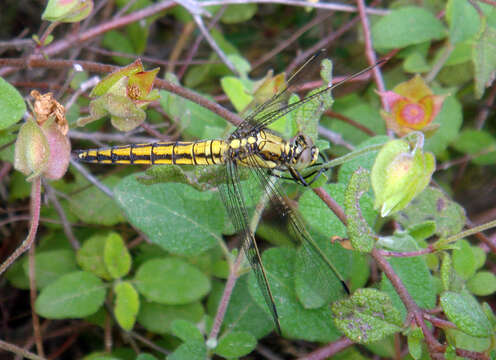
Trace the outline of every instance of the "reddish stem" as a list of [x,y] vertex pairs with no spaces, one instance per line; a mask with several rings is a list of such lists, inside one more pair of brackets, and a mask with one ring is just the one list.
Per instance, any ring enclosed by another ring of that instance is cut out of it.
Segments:
[[39,318],[35,310],[35,304],[37,296],[36,278],[35,263],[35,243],[29,248],[28,257],[29,276],[30,294],[31,316],[32,316],[33,332],[37,350],[38,355],[44,357],[44,351],[43,346],[42,335]]
[[437,358],[444,349],[444,348],[437,340],[429,330],[424,320],[422,311],[415,302],[398,276],[397,276],[392,267],[385,259],[377,249],[373,249],[371,253],[372,256],[383,272],[391,282],[397,293],[408,311],[413,317],[417,324],[422,330],[427,346],[432,357]]
[[388,257],[414,257],[423,255],[428,254],[434,252],[433,248],[430,244],[427,248],[416,251],[406,252],[387,251],[385,250],[377,249],[377,252],[383,256]]
[[341,337],[341,338],[334,342],[330,343],[323,347],[317,350],[312,352],[301,358],[298,360],[316,360],[325,359],[334,355],[355,344],[349,339],[345,337]]
[[344,211],[338,203],[321,187],[318,188],[316,188],[312,189],[317,196],[319,196],[334,214],[339,218],[341,222],[346,226],[347,222],[346,216]]
[[218,307],[211,331],[209,335],[209,340],[216,340],[220,331],[221,326],[223,322],[232,293],[237,280],[239,276],[239,268],[241,264],[244,257],[244,252],[240,252],[237,257],[235,263],[230,266],[230,271],[224,290],[223,294]]
[[34,242],[39,224],[40,215],[41,199],[41,177],[36,177],[33,181],[32,185],[31,196],[31,223],[29,232],[27,237],[17,249],[12,253],[10,257],[3,262],[0,266],[0,275],[20,256],[27,250],[29,249]]

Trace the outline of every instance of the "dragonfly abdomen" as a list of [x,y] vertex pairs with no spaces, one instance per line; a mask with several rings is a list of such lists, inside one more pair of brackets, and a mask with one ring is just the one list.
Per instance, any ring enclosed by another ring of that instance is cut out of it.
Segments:
[[97,149],[83,150],[77,153],[78,160],[83,162],[105,164],[167,164],[190,165],[203,165],[222,164],[225,162],[224,155],[228,146],[224,140],[206,140],[205,141],[187,142],[162,142],[143,144],[134,144]]

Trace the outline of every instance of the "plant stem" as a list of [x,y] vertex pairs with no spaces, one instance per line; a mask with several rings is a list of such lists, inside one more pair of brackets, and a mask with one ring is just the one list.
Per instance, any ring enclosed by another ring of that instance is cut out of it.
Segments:
[[351,340],[345,337],[341,337],[341,338],[317,350],[310,353],[299,359],[300,360],[317,360],[326,359],[355,344]]
[[424,321],[423,312],[415,302],[400,279],[396,274],[391,266],[380,253],[377,249],[373,249],[371,253],[372,256],[385,275],[388,277],[407,310],[410,313],[417,324],[422,330],[431,357],[435,358],[439,358],[440,354],[438,354],[444,350],[444,348],[437,340],[430,331]]
[[41,177],[37,177],[33,179],[31,191],[31,223],[29,232],[26,238],[18,248],[12,253],[10,257],[5,260],[0,266],[0,275],[21,255],[30,248],[33,243],[34,242],[39,224],[40,215],[41,199]]

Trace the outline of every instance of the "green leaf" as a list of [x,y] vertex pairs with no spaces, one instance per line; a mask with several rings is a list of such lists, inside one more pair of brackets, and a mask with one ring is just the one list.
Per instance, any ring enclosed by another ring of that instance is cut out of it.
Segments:
[[161,90],[159,102],[161,106],[167,115],[176,122],[181,125],[183,136],[202,139],[207,138],[218,138],[222,136],[226,125],[225,120],[218,115],[213,113],[204,107],[198,104],[177,95]]
[[482,25],[482,29],[473,49],[473,60],[475,71],[475,94],[477,98],[481,98],[484,92],[485,88],[491,86],[494,80],[494,76],[496,71],[496,28],[488,24],[484,21]]
[[171,326],[172,334],[184,341],[184,342],[193,341],[205,341],[202,334],[195,324],[194,324],[189,321],[182,319],[177,319],[172,322]]
[[367,192],[370,186],[369,179],[369,172],[363,168],[359,168],[352,176],[346,190],[345,199],[345,211],[348,222],[348,227],[347,229],[353,248],[361,252],[369,252],[372,250],[375,243],[374,239],[375,235],[372,230],[363,217],[359,205],[359,201],[362,195]]
[[215,246],[222,241],[221,235],[224,223],[224,208],[217,193],[207,192],[200,192],[189,186],[178,184],[158,184],[147,186],[139,184],[136,179],[140,174],[125,177],[115,189],[116,200],[124,210],[131,224],[146,234],[152,242],[158,244],[164,249],[173,253],[190,256],[199,254]]
[[496,277],[493,273],[486,271],[477,272],[467,283],[468,290],[475,295],[482,296],[486,296],[490,295],[496,291]]
[[[61,249],[60,250],[44,251],[36,254],[35,259],[36,284],[38,289],[43,288],[65,274],[71,273],[77,270],[76,260],[74,251]],[[29,274],[29,261],[23,261],[23,266],[25,274]]]
[[[477,337],[468,335],[461,331],[454,329],[448,329],[450,328],[444,330],[447,340],[448,344],[450,344],[461,349],[472,351],[481,352],[486,352],[490,348],[491,344],[491,337]],[[462,359],[459,357],[453,357],[453,359]]]
[[236,4],[227,6],[227,7],[221,17],[221,21],[226,24],[232,24],[244,22],[250,20],[254,15],[257,11],[258,7],[256,3],[249,3],[245,4]]
[[369,279],[370,275],[370,271],[369,260],[366,254],[355,252],[353,252],[351,272],[351,277],[349,285],[351,290],[352,291],[365,286]]
[[[77,193],[69,198],[71,212],[84,222],[92,224],[106,225],[110,226],[125,221],[121,211],[113,199],[110,198],[100,190],[93,186]],[[109,176],[102,180],[103,184],[111,188],[115,186],[120,179],[116,176]]]
[[[348,184],[354,172],[360,167],[361,167],[370,171],[375,161],[377,155],[379,151],[378,150],[374,151],[371,151],[364,154],[346,162],[339,168],[338,177],[338,182],[344,184]],[[383,144],[391,139],[385,136],[377,136],[370,139],[360,144],[354,151],[359,151],[365,149],[370,146],[381,144]]]
[[[103,47],[109,50],[113,51],[127,54],[134,55],[135,53],[133,46],[129,38],[116,30],[110,30],[112,31],[105,32],[103,38],[102,43]],[[131,61],[132,57],[112,56],[113,61],[121,65],[128,65]]]
[[116,296],[114,312],[116,319],[119,324],[124,330],[129,331],[133,328],[139,308],[140,303],[138,294],[134,287],[128,282],[120,282],[115,285],[114,290]]
[[467,240],[461,239],[455,244],[460,248],[453,251],[453,266],[455,270],[463,279],[467,280],[475,274],[476,270],[476,264],[475,257],[470,245]]
[[157,302],[162,304],[175,305],[191,303],[200,299],[208,293],[211,287],[209,278],[207,277],[195,267],[179,259],[170,257],[150,260],[141,265],[136,274],[135,280],[138,289],[148,300]]
[[77,252],[77,262],[82,269],[86,271],[91,272],[105,280],[111,280],[112,278],[105,265],[104,260],[104,252],[105,244],[107,236],[103,235],[96,234],[91,237],[84,242],[82,246]]
[[334,303],[331,307],[335,317],[334,320],[338,328],[350,339],[355,342],[362,343],[368,343],[380,340],[387,336],[401,331],[402,323],[401,316],[398,310],[394,308],[388,295],[375,289],[359,289],[348,299],[344,299]]
[[246,89],[241,80],[235,77],[231,76],[226,76],[221,79],[221,85],[224,92],[226,94],[238,113],[243,111],[249,103],[253,100],[253,96],[247,93]]
[[2,109],[2,115],[0,118],[0,130],[6,129],[21,119],[26,111],[26,105],[23,98],[19,93],[16,88],[11,85],[0,76],[0,109]]
[[452,278],[453,278],[452,267],[452,261],[451,257],[448,252],[444,252],[442,256],[442,260],[440,272],[440,275],[443,288],[446,291],[451,290],[451,285],[453,281]]
[[[366,146],[381,143],[385,143],[390,138],[381,137],[380,134],[385,134],[386,130],[385,123],[379,112],[378,108],[365,101],[357,95],[353,94],[336,100],[333,106],[333,110],[353,120],[364,127],[379,135],[371,138],[369,134],[358,128],[353,124],[349,124],[343,121],[336,121],[325,116],[322,118],[321,125],[341,135],[343,139],[360,149]],[[347,149],[346,152],[341,151],[336,154],[340,155],[350,152]],[[364,168],[370,169],[364,165]]]
[[428,220],[426,221],[418,224],[414,224],[407,229],[409,235],[418,241],[424,240],[434,235],[436,230],[436,224],[434,221]]
[[408,207],[394,215],[394,219],[400,223],[404,227],[408,227],[428,220],[436,222],[436,234],[442,237],[453,235],[461,231],[466,221],[464,209],[459,205],[451,200],[441,191],[434,188],[428,187],[412,201]]
[[[400,278],[407,290],[414,300],[421,308],[430,309],[434,307],[436,303],[436,294],[432,276],[426,263],[424,255],[419,257],[401,258],[392,258],[388,259],[396,274]],[[383,273],[381,284],[381,289],[388,294],[396,308],[400,310],[403,316],[406,316],[406,310],[400,298],[387,277]],[[399,248],[395,248],[395,250],[402,251],[416,251],[420,249],[415,240],[410,237],[403,237],[402,242]]]
[[441,295],[440,302],[441,306],[449,320],[455,324],[460,330],[469,335],[477,337],[488,337],[492,335],[493,331],[490,322],[475,298],[469,294],[463,293],[464,294],[446,291]]
[[475,257],[476,269],[479,269],[483,267],[486,261],[487,256],[483,249],[477,246],[472,246],[471,249]]
[[129,271],[131,267],[131,257],[120,235],[114,232],[107,235],[105,240],[104,251],[104,263],[107,270],[110,275],[115,279],[121,278],[126,275]]
[[81,318],[94,313],[101,307],[105,299],[106,285],[97,277],[89,272],[79,271],[62,276],[44,288],[37,299],[35,305],[37,313],[47,318],[53,319],[76,318]]
[[418,52],[412,52],[405,60],[403,64],[403,67],[406,72],[413,73],[413,74],[427,72],[431,69],[424,55]]
[[408,335],[407,339],[409,352],[413,359],[420,359],[422,354],[422,344],[421,340],[423,339],[423,335],[421,330],[419,329],[421,328],[414,328]]
[[[295,249],[285,248],[272,248],[265,251],[262,256],[263,262],[271,287],[279,317],[283,334],[287,337],[307,340],[312,341],[320,341],[324,342],[336,340],[340,335],[332,323],[331,317],[332,315],[328,306],[324,306],[317,309],[305,309],[299,301],[296,295],[294,282],[296,253]],[[260,290],[254,274],[250,272],[249,287],[250,293],[259,306],[268,312],[267,306]]]
[[[249,276],[242,276],[236,283],[235,287],[231,296],[224,320],[224,328],[233,331],[248,331],[258,339],[262,338],[269,333],[274,328],[274,324],[268,313],[259,306],[257,304],[250,295],[248,288],[248,282]],[[216,314],[217,310],[224,286],[224,284],[221,285],[217,282],[212,285],[216,285],[218,291],[212,292],[208,300],[208,305],[209,313]]]
[[197,302],[184,305],[164,305],[145,301],[140,304],[140,310],[138,316],[138,322],[148,330],[154,333],[162,334],[171,333],[171,325],[175,320],[182,319],[195,323],[199,322],[202,318],[204,313],[201,303]]
[[426,41],[443,39],[446,35],[446,31],[441,22],[431,13],[423,8],[418,7],[408,6],[396,10],[392,10],[391,13],[379,19],[372,27],[372,38],[375,49],[385,50],[405,47],[409,45],[422,43]]
[[[319,121],[323,113],[333,105],[334,100],[330,91],[327,91],[298,107],[294,110],[292,115],[297,125],[297,131],[310,137],[311,140],[315,142],[318,137],[318,127]],[[322,62],[321,76],[325,84],[329,84],[332,80],[332,62],[328,59],[324,59]],[[308,97],[324,89],[326,87],[325,86],[313,90],[306,95]]]
[[227,334],[220,339],[218,344],[214,351],[216,354],[225,358],[235,358],[243,356],[248,354],[253,351],[257,343],[257,342],[253,335],[247,332],[237,331],[227,333]]
[[454,45],[469,39],[476,35],[480,27],[480,18],[475,7],[471,5],[469,1],[465,0],[449,0],[446,9],[446,16],[449,23],[449,34],[450,42]]
[[136,360],[157,360],[157,358],[150,354],[142,353],[136,357]]
[[[340,220],[316,194],[307,190],[299,200],[299,209],[307,224],[311,235],[325,255],[345,279],[349,276],[353,256],[351,252],[344,249],[340,244],[329,241],[329,234],[343,238],[347,236],[347,229]],[[339,299],[343,294],[343,288],[341,283],[324,262],[315,254],[310,259],[308,251],[300,247],[295,267],[297,296],[306,308],[313,308],[321,306],[326,302]],[[368,224],[374,224],[377,214],[372,207],[372,199],[367,195],[363,195],[359,202],[362,215]],[[340,206],[344,207],[344,196],[346,189],[344,184],[330,184],[322,187]]]
[[475,164],[484,166],[484,165],[496,164],[496,138],[492,136],[488,131],[478,130],[467,129],[467,130],[462,131],[452,145],[455,149],[465,154],[472,155],[471,161]]
[[186,342],[182,344],[171,354],[167,356],[167,360],[203,360],[207,358],[207,350],[204,341],[192,341],[190,342]]

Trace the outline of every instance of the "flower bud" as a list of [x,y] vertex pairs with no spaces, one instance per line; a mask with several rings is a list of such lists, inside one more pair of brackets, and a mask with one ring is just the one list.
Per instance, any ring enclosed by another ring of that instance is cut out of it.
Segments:
[[66,22],[64,23],[78,22],[88,17],[91,12],[93,8],[93,0],[49,0],[49,1],[42,15],[42,19],[54,22]]
[[35,98],[34,111],[34,116],[36,120],[32,119],[28,119],[21,127],[16,142],[15,149],[14,168],[29,176],[27,179],[29,181],[35,177],[42,175],[49,179],[53,180],[61,178],[67,170],[70,158],[71,146],[67,137],[68,125],[65,116],[65,108],[54,99],[51,93],[41,95],[38,91],[34,91],[30,94]]
[[383,217],[403,209],[417,195],[428,185],[435,167],[435,157],[430,153],[423,153],[420,147],[415,147],[412,151],[408,142],[404,140],[393,140],[388,143],[382,148],[377,157],[373,166],[371,174],[372,185],[375,195],[375,202],[374,207],[380,210]]

